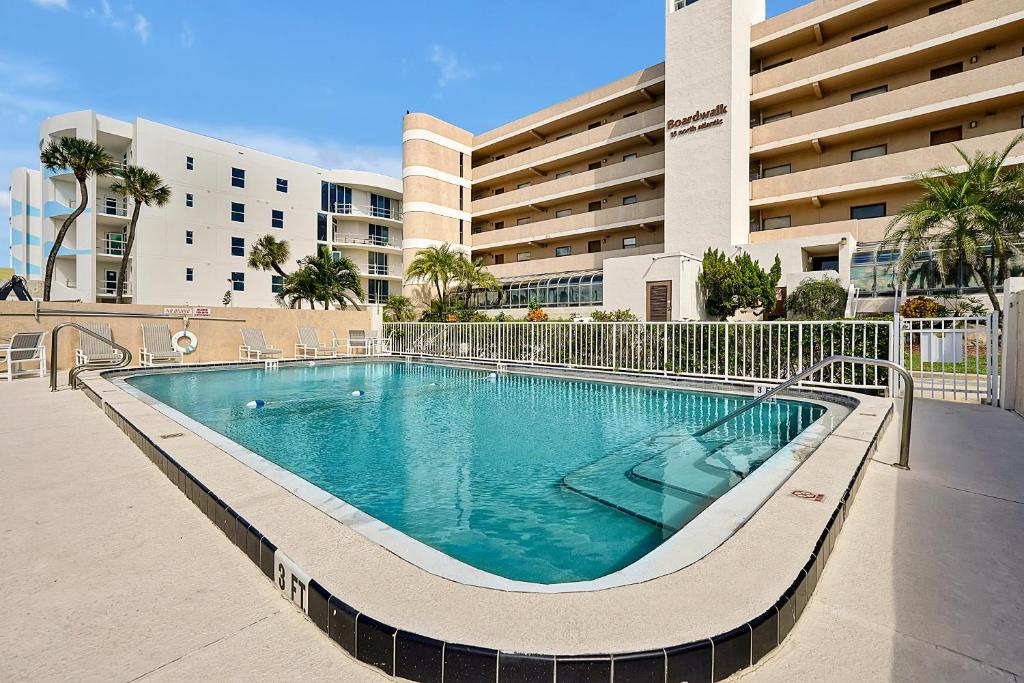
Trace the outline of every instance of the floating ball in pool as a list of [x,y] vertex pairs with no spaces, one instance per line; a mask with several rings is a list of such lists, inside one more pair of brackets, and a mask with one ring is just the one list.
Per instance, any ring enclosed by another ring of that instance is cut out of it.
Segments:
[[266,405],[265,401],[261,399],[258,399],[250,401],[246,404],[246,407],[252,409],[261,408]]
[[351,392],[351,395],[356,397],[360,397],[365,395],[365,391],[361,390],[356,390]]

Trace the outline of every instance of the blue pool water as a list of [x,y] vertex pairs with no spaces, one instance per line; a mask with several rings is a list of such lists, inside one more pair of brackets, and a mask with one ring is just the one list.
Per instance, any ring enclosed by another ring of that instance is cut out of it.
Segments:
[[[825,409],[802,402],[772,401],[697,441],[689,434],[748,399],[704,393],[522,375],[491,377],[489,372],[431,365],[384,362],[288,367],[272,373],[251,369],[143,375],[128,379],[131,385],[401,531],[467,564],[507,578],[548,584],[593,579],[621,569],[651,551],[818,418]],[[262,409],[245,407],[254,398],[267,402]]]

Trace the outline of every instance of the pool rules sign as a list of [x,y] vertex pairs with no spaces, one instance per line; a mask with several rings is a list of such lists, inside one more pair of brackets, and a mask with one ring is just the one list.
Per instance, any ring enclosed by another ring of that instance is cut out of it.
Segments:
[[284,597],[302,609],[304,613],[308,614],[308,589],[310,578],[297,564],[279,549],[274,553],[275,582]]

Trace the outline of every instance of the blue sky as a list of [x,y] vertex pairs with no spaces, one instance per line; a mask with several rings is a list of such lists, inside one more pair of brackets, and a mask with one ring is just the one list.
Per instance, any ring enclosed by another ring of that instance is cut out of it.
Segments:
[[[430,112],[477,133],[517,117],[663,60],[663,0],[591,0],[584,11],[570,0],[523,0],[505,14],[501,5],[470,0],[379,0],[375,2],[266,2],[247,0],[2,0],[0,19],[0,217],[8,214],[7,174],[16,166],[36,167],[38,124],[46,115],[87,108],[118,118],[146,117],[317,165],[400,174],[401,115],[407,110]],[[799,0],[768,0],[769,16],[803,3]],[[0,230],[0,267],[8,264],[6,224]]]

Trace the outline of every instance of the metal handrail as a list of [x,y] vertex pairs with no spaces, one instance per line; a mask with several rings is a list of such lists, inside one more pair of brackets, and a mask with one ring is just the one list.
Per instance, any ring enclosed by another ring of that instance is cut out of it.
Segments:
[[891,361],[839,355],[833,355],[818,362],[791,377],[776,387],[693,434],[694,438],[702,436],[760,404],[824,368],[838,362],[850,362],[884,367],[897,371],[906,383],[904,397],[899,462],[891,465],[899,469],[909,470],[909,459],[914,391],[913,377],[904,367]]
[[57,390],[57,360],[59,356],[57,352],[58,334],[61,330],[67,327],[72,327],[83,333],[108,344],[119,352],[122,357],[114,363],[75,365],[69,372],[69,383],[72,389],[77,389],[77,376],[89,368],[100,367],[115,369],[128,366],[132,360],[132,354],[127,348],[77,323],[71,322],[65,322],[55,325],[51,332],[51,345],[50,388],[51,392]]

